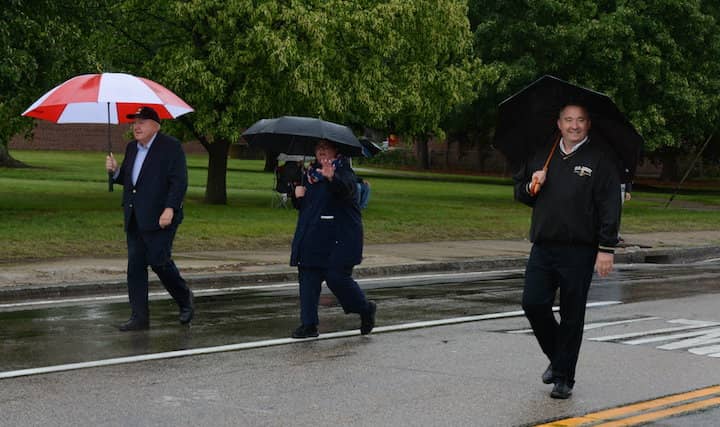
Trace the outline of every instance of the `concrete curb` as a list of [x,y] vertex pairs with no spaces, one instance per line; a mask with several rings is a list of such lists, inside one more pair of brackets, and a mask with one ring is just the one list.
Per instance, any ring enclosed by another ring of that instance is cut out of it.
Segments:
[[[449,261],[425,262],[398,265],[358,266],[355,270],[355,278],[365,278],[437,272],[487,271],[524,268],[527,257],[506,257],[504,258],[490,258]],[[66,298],[82,296],[121,294],[126,294],[126,280],[107,280],[100,282],[78,282],[47,285],[14,285],[0,288],[0,301],[5,302],[53,298]],[[720,246],[708,246],[685,248],[626,248],[616,255],[615,262],[619,264],[640,264],[644,263],[663,264],[678,264],[695,262],[720,257]],[[210,289],[237,286],[248,286],[272,283],[297,282],[297,272],[291,268],[286,271],[271,272],[200,274],[184,274],[186,280],[193,289]],[[156,280],[151,280],[151,290],[162,290],[162,285]]]
[[[458,261],[429,262],[397,265],[373,266],[358,266],[355,270],[354,278],[364,278],[436,272],[457,271],[483,271],[512,268],[519,268],[525,266],[525,258],[499,258],[495,259],[478,259]],[[100,282],[78,282],[47,285],[21,285],[9,286],[0,288],[0,301],[11,301],[53,298],[64,298],[82,296],[117,294],[124,294],[126,290],[126,280],[107,280]],[[201,274],[182,274],[192,289],[210,289],[240,286],[248,286],[274,283],[297,282],[297,273],[296,269],[288,267],[288,271],[269,272]],[[162,286],[157,279],[150,279],[151,290],[163,290]]]

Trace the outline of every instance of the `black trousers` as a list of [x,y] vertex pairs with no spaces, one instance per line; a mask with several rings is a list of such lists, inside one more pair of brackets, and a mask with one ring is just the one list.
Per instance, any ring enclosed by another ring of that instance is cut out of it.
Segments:
[[340,303],[345,313],[365,313],[369,307],[364,293],[352,276],[353,266],[347,267],[315,268],[299,267],[299,288],[301,311],[300,316],[302,325],[315,325],[319,324],[318,313],[318,308],[322,282],[324,281]]
[[190,306],[190,290],[178,270],[171,257],[172,245],[177,228],[175,225],[166,228],[152,231],[139,231],[134,216],[129,223],[127,234],[128,261],[127,276],[129,301],[134,317],[147,320],[149,316],[148,291],[148,265],[155,272],[166,289],[180,307]]
[[[522,301],[522,306],[542,350],[547,356],[553,366],[553,374],[556,379],[565,379],[572,387],[574,383],[575,371],[582,339],[586,304],[598,249],[593,247],[574,245],[553,245],[533,244],[528,262],[525,275],[525,284]],[[556,320],[552,308],[558,288],[560,292],[560,322]]]

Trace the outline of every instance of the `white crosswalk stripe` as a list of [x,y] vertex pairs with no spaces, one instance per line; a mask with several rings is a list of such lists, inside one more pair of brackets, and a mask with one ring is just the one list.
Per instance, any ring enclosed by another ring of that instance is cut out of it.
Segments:
[[[680,318],[667,320],[654,316],[585,323],[586,340],[598,342],[609,342],[627,345],[655,345],[657,349],[669,351],[684,350],[697,355],[716,358],[720,358],[720,322],[712,321]],[[531,328],[505,331],[512,334],[532,334]],[[611,333],[631,327],[635,329],[631,332]],[[637,329],[639,325],[646,329]],[[667,325],[680,325],[667,327]]]
[[630,333],[591,338],[589,340],[602,342],[607,341],[619,341],[628,338],[632,338],[645,336],[662,334],[680,331],[703,328],[720,325],[720,323],[712,322],[698,321],[682,319],[676,319],[667,322],[670,323],[677,323],[689,325],[687,326],[665,328],[647,331],[642,331]]

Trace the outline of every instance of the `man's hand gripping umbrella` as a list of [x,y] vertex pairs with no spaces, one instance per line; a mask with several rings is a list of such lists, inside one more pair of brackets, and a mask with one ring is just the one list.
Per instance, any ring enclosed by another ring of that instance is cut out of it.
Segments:
[[529,190],[529,194],[534,197],[538,194],[541,188],[545,181],[546,177],[546,173],[550,162],[556,150],[562,136],[558,133],[558,134],[545,162],[542,170],[534,172],[532,176],[532,180],[530,184]]

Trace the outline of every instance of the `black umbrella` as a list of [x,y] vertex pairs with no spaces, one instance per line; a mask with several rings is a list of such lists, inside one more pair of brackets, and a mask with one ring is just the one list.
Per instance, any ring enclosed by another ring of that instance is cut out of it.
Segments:
[[258,147],[270,152],[314,156],[314,147],[319,140],[327,140],[337,143],[339,151],[348,156],[362,156],[362,145],[349,127],[315,118],[291,116],[284,116],[277,118],[259,120],[241,134],[248,142],[250,146]]
[[570,102],[584,106],[588,111],[591,121],[591,140],[600,140],[613,148],[622,163],[622,169],[627,178],[633,178],[644,141],[632,125],[607,95],[569,83],[547,74],[505,100],[499,106],[498,120],[493,145],[504,154],[515,167],[534,154],[537,150],[550,145],[556,138],[558,132],[557,123],[559,110]]
[[375,143],[368,138],[363,136],[363,137],[358,138],[363,148],[362,150],[364,156],[369,158],[374,156],[383,151],[383,149]]

